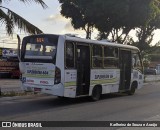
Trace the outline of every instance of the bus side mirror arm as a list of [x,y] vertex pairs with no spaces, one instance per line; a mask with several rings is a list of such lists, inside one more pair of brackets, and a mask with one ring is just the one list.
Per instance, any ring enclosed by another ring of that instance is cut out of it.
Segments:
[[20,63],[21,61],[20,48],[21,40],[19,35],[17,35],[18,42],[17,53],[19,61]]

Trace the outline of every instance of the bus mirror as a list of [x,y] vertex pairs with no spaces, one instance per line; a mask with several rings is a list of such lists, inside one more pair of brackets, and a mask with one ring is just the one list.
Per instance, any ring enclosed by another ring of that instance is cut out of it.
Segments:
[[19,35],[17,35],[18,42],[17,53],[19,61],[21,62],[20,49],[21,40]]

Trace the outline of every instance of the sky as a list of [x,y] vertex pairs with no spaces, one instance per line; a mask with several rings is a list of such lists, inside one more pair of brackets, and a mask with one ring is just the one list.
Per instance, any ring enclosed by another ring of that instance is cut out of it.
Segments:
[[[47,9],[44,9],[39,5],[33,2],[31,3],[25,4],[17,0],[11,1],[7,0],[9,1],[2,4],[2,6],[4,6],[19,14],[21,16],[39,28],[45,33],[52,34],[77,34],[81,37],[85,37],[85,31],[81,30],[74,30],[72,26],[71,27],[70,19],[67,19],[61,16],[60,13],[61,8],[59,3],[58,0],[44,0],[48,7]],[[29,34],[27,34],[23,32],[19,32],[16,28],[15,30],[15,34],[12,38],[5,35],[6,31],[5,33],[4,25],[2,24],[0,24],[0,47],[12,47],[17,48],[16,41],[17,43],[16,34],[20,34],[21,38]],[[153,43],[154,44],[160,40],[159,33],[160,35],[160,31],[159,30],[155,32]],[[97,34],[97,32],[95,29],[93,35],[92,33],[92,38],[95,38]],[[2,43],[6,42],[9,44],[4,44]],[[134,32],[133,35],[135,35]]]
[[[40,5],[33,2],[31,3],[25,4],[17,0],[13,0],[15,1],[7,2],[3,3],[2,5],[8,8],[17,13],[24,18],[34,25],[41,29],[44,33],[53,34],[66,34],[70,33],[75,34],[81,34],[82,37],[84,37],[86,33],[80,30],[75,31],[72,27],[70,23],[70,20],[65,18],[60,15],[60,5],[58,1],[59,0],[44,0],[48,7],[47,9],[43,9]],[[16,38],[16,34],[20,34],[20,35],[22,38],[27,35],[26,33],[18,31],[18,29],[15,29],[15,35],[13,35],[13,39],[5,35],[6,31],[5,33],[4,25],[2,24],[0,24],[0,47],[13,47],[17,45],[11,44],[17,42]],[[8,44],[3,44],[4,42],[8,42]]]

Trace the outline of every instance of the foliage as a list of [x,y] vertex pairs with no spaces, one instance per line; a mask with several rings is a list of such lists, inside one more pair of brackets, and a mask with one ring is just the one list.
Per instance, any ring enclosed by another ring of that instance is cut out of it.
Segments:
[[148,19],[146,24],[140,26],[136,33],[138,38],[138,41],[136,41],[137,45],[141,51],[145,51],[146,53],[150,53],[156,49],[157,45],[156,45],[153,47],[150,46],[151,43],[153,39],[154,33],[155,30],[160,28],[160,10],[159,6],[160,8],[159,4],[160,6],[159,0],[152,0],[150,4],[150,6],[152,9],[151,13],[150,11],[150,17],[151,15],[150,19]]
[[87,14],[89,7],[90,9],[90,3],[93,1],[91,0],[59,0],[59,1],[61,4],[61,13],[64,17],[69,18],[71,18],[71,22],[72,26],[76,29],[81,29],[85,30],[86,34],[86,38],[90,38],[91,37],[91,33],[94,25],[92,21],[92,17],[88,15]]
[[[96,25],[95,25],[103,36],[100,35],[100,38],[107,38],[111,37],[110,40],[120,43],[125,43],[126,40],[129,39],[129,32],[137,28],[144,28],[144,29],[149,26],[150,27],[151,26],[151,23],[156,26],[154,21],[158,14],[159,14],[159,10],[158,5],[156,2],[157,5],[154,4],[155,0],[125,0],[121,1],[113,0],[112,1],[108,0],[101,0],[102,3],[98,6],[100,6],[100,11],[97,13],[101,12],[105,12],[100,16],[94,18],[98,19]],[[140,39],[143,34],[143,33],[140,30],[139,37]],[[146,34],[145,30],[142,31]],[[148,38],[147,36],[151,34],[147,34],[146,37]],[[149,30],[151,28],[147,29],[148,32]],[[159,19],[158,21],[157,19],[157,25],[158,23]],[[154,30],[152,27],[151,30]],[[152,40],[152,39],[153,38],[149,39]],[[107,37],[102,37],[105,36]],[[160,1],[158,1],[156,0],[158,2]]]
[[[129,36],[130,31],[138,28],[137,33],[138,40],[135,44],[139,47],[141,51],[149,47],[149,45],[151,42],[153,38],[153,31],[158,28],[160,27],[160,0],[122,0],[124,1],[116,0],[82,0],[58,0],[61,4],[61,13],[64,17],[72,19],[71,20],[72,24],[75,29],[82,29],[86,31],[87,33],[91,33],[93,28],[97,28],[99,32],[98,39],[108,39],[108,40],[124,44],[124,43],[131,42],[135,43],[134,42],[133,38]],[[88,27],[90,29],[85,29]],[[142,47],[145,46],[144,48]]]
[[[2,5],[4,1],[12,1],[10,0],[0,0],[0,22],[6,25],[5,26],[5,27],[8,34],[11,35],[13,34],[14,27],[17,26],[20,30],[24,30],[24,31],[29,33],[34,34],[42,33],[42,31],[38,28],[26,20],[22,17],[20,16],[16,13],[11,10],[10,9],[3,6]],[[29,3],[34,2],[41,5],[44,9],[48,7],[47,6],[43,1],[44,0],[18,0],[21,2],[25,3]]]
[[150,58],[150,61],[155,62],[153,61],[160,62],[160,46],[154,46],[149,49],[151,50],[148,54]]

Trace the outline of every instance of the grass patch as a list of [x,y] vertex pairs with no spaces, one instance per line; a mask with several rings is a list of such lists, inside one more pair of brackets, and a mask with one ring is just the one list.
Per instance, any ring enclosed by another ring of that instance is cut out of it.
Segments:
[[146,81],[143,83],[149,83],[160,82],[160,80],[155,80],[151,81]]

